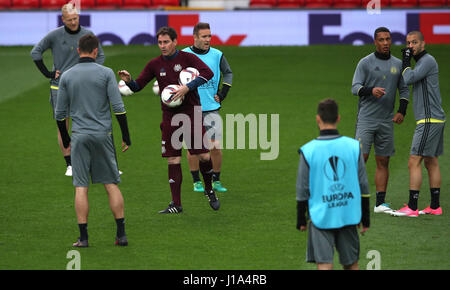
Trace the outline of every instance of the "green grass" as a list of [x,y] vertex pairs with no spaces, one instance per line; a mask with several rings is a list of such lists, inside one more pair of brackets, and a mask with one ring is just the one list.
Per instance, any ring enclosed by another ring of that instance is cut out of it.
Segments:
[[[317,102],[330,96],[338,100],[342,119],[339,127],[341,134],[353,137],[358,99],[350,93],[352,76],[358,60],[373,50],[372,46],[313,46],[309,47],[222,47],[234,73],[233,87],[224,103],[221,114],[280,114],[279,157],[272,161],[260,161],[261,150],[223,150],[222,182],[230,191],[220,194],[221,208],[217,213],[211,210],[205,197],[192,191],[191,178],[185,157],[182,164],[184,177],[182,188],[183,213],[179,215],[158,215],[158,211],[166,207],[171,198],[167,179],[167,164],[160,154],[160,103],[149,87],[130,97],[124,98],[133,146],[125,153],[118,153],[119,168],[124,172],[120,186],[125,198],[126,228],[131,246],[124,248],[113,247],[115,226],[103,186],[94,184],[90,189],[89,248],[81,250],[81,269],[193,269],[256,270],[315,269],[314,265],[305,263],[306,234],[295,230],[296,216],[295,185],[298,162],[297,149],[319,134],[314,118]],[[64,176],[65,164],[56,141],[56,128],[48,101],[49,85],[36,68],[29,55],[30,47],[2,47],[0,51],[0,59],[4,73],[0,98],[0,131],[2,135],[0,146],[0,219],[2,223],[0,234],[0,269],[65,269],[69,260],[66,256],[78,234],[73,202],[74,192],[71,179]],[[366,257],[367,251],[376,250],[381,253],[381,269],[450,269],[450,255],[447,244],[450,238],[448,209],[450,205],[449,188],[450,160],[447,153],[440,158],[442,177],[441,203],[445,214],[439,217],[422,216],[417,219],[397,218],[386,215],[371,215],[372,227],[361,239],[360,267],[364,269],[369,261]],[[408,162],[410,144],[415,126],[411,104],[405,122],[395,126],[396,154],[391,161],[387,200],[397,209],[408,199]],[[130,46],[105,47],[106,65],[115,70],[126,69],[136,78],[147,61],[158,54],[157,47]],[[450,60],[447,55],[449,46],[431,45],[426,48],[438,60],[444,111],[450,112],[450,83]],[[375,200],[374,175],[375,164],[372,155],[367,165],[373,205]],[[419,208],[428,206],[429,194],[426,171],[419,200]],[[120,147],[120,132],[118,124],[113,121],[116,146]],[[449,126],[445,131],[445,151],[449,150]],[[49,67],[52,59],[48,53],[45,60]],[[399,47],[393,47],[394,54],[398,55]]]

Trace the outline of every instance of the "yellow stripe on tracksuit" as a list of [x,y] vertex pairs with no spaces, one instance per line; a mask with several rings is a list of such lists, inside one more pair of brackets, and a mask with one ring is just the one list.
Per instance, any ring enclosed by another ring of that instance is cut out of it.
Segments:
[[431,123],[445,123],[445,120],[441,120],[430,118],[424,118],[426,119],[422,119],[416,122],[416,124]]
[[409,69],[407,68],[411,69],[411,67],[406,67],[402,72],[402,76],[406,70],[407,69]]

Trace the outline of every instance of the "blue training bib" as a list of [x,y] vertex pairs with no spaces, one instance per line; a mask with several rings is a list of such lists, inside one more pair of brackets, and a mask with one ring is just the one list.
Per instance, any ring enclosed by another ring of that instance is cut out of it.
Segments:
[[317,139],[313,140],[300,148],[310,169],[310,177],[309,175],[310,188],[309,211],[313,224],[320,229],[330,229],[359,224],[361,219],[361,193],[359,184],[358,169],[360,150],[360,145],[358,141],[348,137],[343,136],[333,139]]
[[213,99],[216,94],[217,94],[221,75],[220,74],[220,66],[221,58],[223,54],[221,51],[211,47],[207,54],[197,54],[189,47],[182,50],[194,54],[197,56],[213,71],[214,75],[209,81],[202,85],[197,88],[200,98],[202,109],[202,111],[208,111],[217,110],[221,105]]

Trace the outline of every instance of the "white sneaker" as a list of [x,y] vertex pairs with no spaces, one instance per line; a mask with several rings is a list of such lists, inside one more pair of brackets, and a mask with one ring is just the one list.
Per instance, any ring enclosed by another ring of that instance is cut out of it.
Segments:
[[119,170],[119,175],[122,175],[123,173],[123,172]]
[[389,204],[388,203],[384,203],[382,204],[374,207],[374,213],[385,213],[390,214],[393,210],[391,209]]
[[72,166],[68,165],[70,166],[67,166],[67,169],[65,173],[66,176],[72,176]]

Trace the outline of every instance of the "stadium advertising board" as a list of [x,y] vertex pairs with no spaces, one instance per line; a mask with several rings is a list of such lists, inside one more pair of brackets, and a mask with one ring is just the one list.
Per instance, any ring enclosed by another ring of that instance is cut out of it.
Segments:
[[[391,30],[394,43],[403,43],[407,32],[413,30],[422,30],[428,43],[450,43],[450,9],[439,10],[381,10],[378,15],[365,10],[267,11],[175,11],[171,12],[155,11],[82,11],[80,21],[82,25],[90,29],[98,35],[104,45],[113,44],[156,44],[155,34],[159,27],[166,25],[174,27],[179,35],[178,41],[180,45],[190,45],[192,41],[192,27],[199,21],[211,23],[213,34],[212,45],[252,46],[288,46],[322,44],[357,44],[372,43],[372,33],[378,26],[386,26]],[[34,45],[47,33],[62,24],[59,11],[48,11],[46,12],[0,12],[0,45]]]

